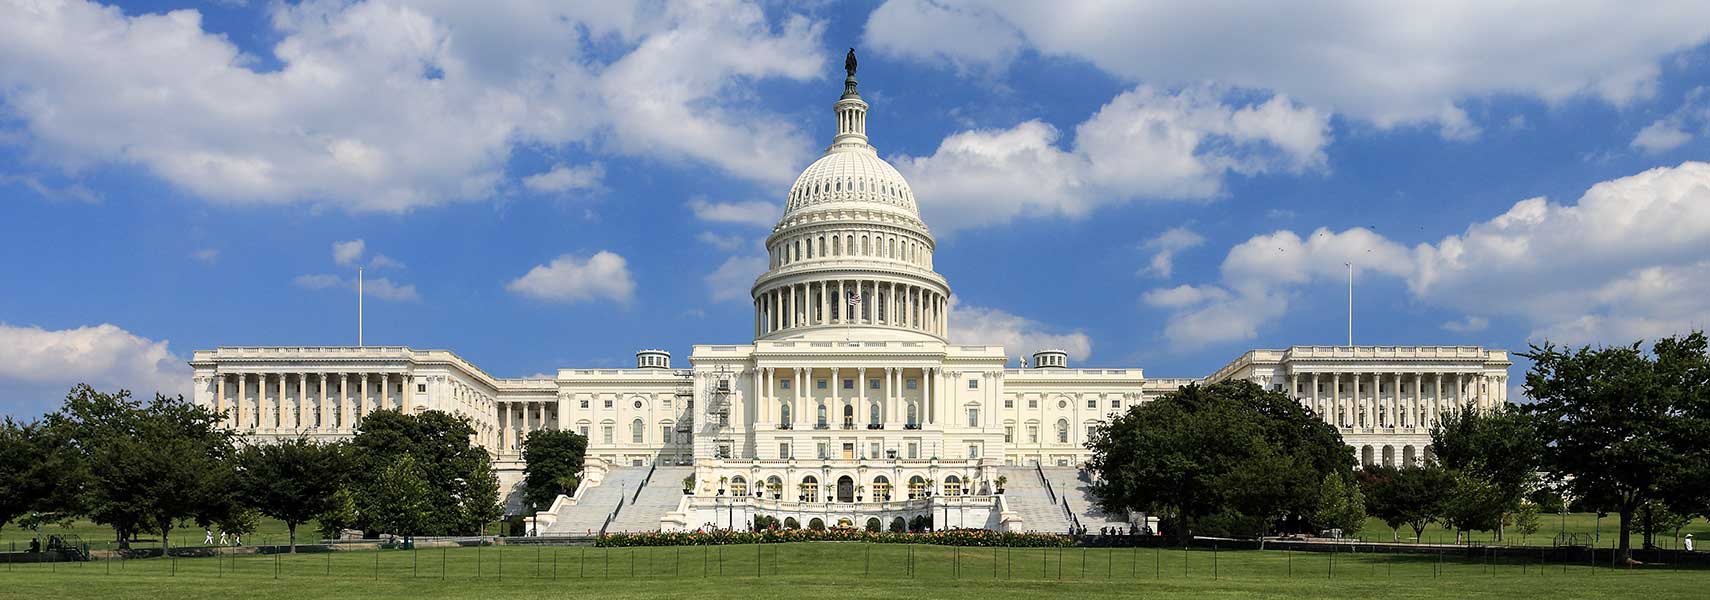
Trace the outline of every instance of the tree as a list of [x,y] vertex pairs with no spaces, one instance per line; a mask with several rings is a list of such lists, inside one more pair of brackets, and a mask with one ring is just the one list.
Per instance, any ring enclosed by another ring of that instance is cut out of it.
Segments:
[[32,522],[38,522],[46,515],[70,514],[75,511],[80,468],[70,445],[53,430],[38,422],[18,423],[7,417],[0,425],[0,527],[33,512]]
[[1526,377],[1525,392],[1536,401],[1528,407],[1546,443],[1545,460],[1550,478],[1578,497],[1601,500],[1619,514],[1619,549],[1613,560],[1631,562],[1630,536],[1635,512],[1648,501],[1663,495],[1664,486],[1682,474],[1704,469],[1706,424],[1710,391],[1710,367],[1705,334],[1699,330],[1684,337],[1668,337],[1657,340],[1647,355],[1638,342],[1628,346],[1563,350],[1547,342],[1520,355],[1535,362]]
[[1521,502],[1519,509],[1511,515],[1513,525],[1523,536],[1522,543],[1526,542],[1530,536],[1541,528],[1540,505],[1527,500]]
[[1464,532],[1478,530],[1499,530],[1510,504],[1502,489],[1494,483],[1465,471],[1450,470],[1447,491],[1442,500],[1441,524],[1457,531],[1457,543]]
[[419,535],[432,527],[433,511],[431,490],[425,471],[412,455],[406,454],[379,472],[357,502],[360,511],[370,519],[373,527],[380,531],[407,536]]
[[416,415],[407,415],[395,410],[382,410],[364,416],[350,444],[356,476],[351,487],[357,510],[356,526],[374,533],[396,522],[394,516],[374,511],[386,509],[387,504],[370,501],[382,485],[396,485],[397,481],[383,482],[380,475],[406,456],[412,459],[427,487],[425,519],[412,534],[431,535],[468,535],[481,533],[483,527],[501,514],[497,481],[491,466],[491,456],[483,449],[470,443],[475,431],[463,418],[439,411],[426,411]]
[[1320,485],[1314,521],[1323,527],[1340,529],[1344,536],[1350,536],[1358,533],[1366,518],[1364,498],[1359,485],[1353,482],[1350,474],[1332,473],[1325,476]]
[[[1470,403],[1458,410],[1445,414],[1438,425],[1432,428],[1432,449],[1439,464],[1449,470],[1479,481],[1483,484],[1459,497],[1457,507],[1463,517],[1478,515],[1474,520],[1484,522],[1485,513],[1493,512],[1496,519],[1489,528],[1495,530],[1500,541],[1505,515],[1517,510],[1525,496],[1537,487],[1536,475],[1541,461],[1542,447],[1531,418],[1510,405],[1503,405],[1488,411],[1479,411]],[[1489,506],[1474,506],[1474,501],[1487,502]]]
[[1331,474],[1351,476],[1354,458],[1334,429],[1283,393],[1266,391],[1252,382],[1238,381],[1203,386],[1191,385],[1134,408],[1096,429],[1088,445],[1094,453],[1088,467],[1097,473],[1093,490],[1102,508],[1108,512],[1143,511],[1160,517],[1168,531],[1184,541],[1197,526],[1234,534],[1263,533],[1277,527],[1297,530],[1314,524],[1324,479]]
[[128,547],[129,535],[145,529],[160,533],[163,553],[169,550],[169,534],[180,520],[195,518],[205,520],[218,516],[212,513],[233,507],[231,491],[235,474],[232,465],[234,433],[219,425],[219,416],[182,398],[158,395],[146,405],[131,398],[128,390],[106,395],[84,384],[73,388],[60,412],[48,416],[49,425],[73,441],[88,477],[83,496],[86,513],[99,523],[114,527],[120,547]]
[[1412,529],[1417,543],[1427,525],[1440,519],[1442,514],[1443,496],[1453,483],[1445,469],[1433,464],[1400,468],[1376,465],[1363,468],[1359,473],[1362,490],[1368,512],[1384,521],[1392,530],[1392,537],[1398,537],[1398,528],[1405,525]]
[[291,440],[246,446],[237,455],[237,486],[240,497],[245,504],[255,507],[261,514],[283,521],[288,527],[290,552],[294,554],[297,526],[335,508],[336,494],[346,486],[351,474],[347,454],[342,443],[322,444],[301,437]]
[[548,510],[559,495],[573,495],[579,483],[578,475],[582,471],[588,439],[572,430],[540,430],[531,433],[523,443],[523,455],[525,463],[524,492],[525,506],[536,512]]

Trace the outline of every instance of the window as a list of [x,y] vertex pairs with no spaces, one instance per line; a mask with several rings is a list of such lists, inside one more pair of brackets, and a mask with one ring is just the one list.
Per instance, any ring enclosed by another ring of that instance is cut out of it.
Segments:
[[967,389],[973,390],[974,389],[978,389],[978,379],[969,379],[967,385]]
[[880,423],[880,418],[881,412],[880,405],[876,403],[870,404],[870,424],[876,425]]
[[916,405],[913,402],[907,405],[906,416],[906,423],[911,426],[918,424],[917,409]]
[[909,390],[913,390],[917,388],[917,379],[907,379],[905,383],[905,387]]
[[1028,401],[1028,408],[1033,409],[1038,408],[1038,398],[1030,398]]
[[876,458],[880,456],[881,452],[881,444],[878,442],[873,442],[870,444],[868,457]]
[[1093,439],[1094,433],[1097,427],[1089,424],[1086,428],[1086,437],[1083,439],[1089,440]]
[[880,389],[880,380],[876,379],[870,379],[869,382],[869,389],[874,390]]
[[968,420],[967,425],[969,427],[979,427],[979,410],[976,408],[969,408],[967,411],[967,416]]
[[1006,397],[1004,400],[1004,408],[1014,408],[1014,399],[1011,397]]
[[581,399],[579,402],[579,407],[583,409],[588,409],[590,404],[589,399]]
[[827,426],[827,410],[825,405],[822,404],[817,407],[817,424],[822,427]]
[[821,379],[816,381],[816,388],[822,390],[827,389],[827,380]]
[[780,416],[780,424],[788,424],[793,422],[791,418],[791,409],[789,403],[781,403],[779,412]]
[[780,389],[791,389],[791,382],[788,378],[779,380],[779,385]]
[[946,477],[942,487],[944,495],[949,496],[960,496],[962,491],[962,487],[960,479],[953,475]]
[[580,425],[578,428],[578,433],[585,438],[589,435],[589,425]]
[[426,384],[417,384],[417,393],[424,393],[428,390]]
[[782,459],[787,459],[791,458],[790,449],[790,443],[786,442],[781,442],[779,446],[779,457]]
[[614,405],[614,401],[611,399],[605,399],[603,402],[603,407],[607,409],[611,409]]
[[1122,401],[1119,399],[1112,399],[1110,402],[1110,408],[1121,408]]
[[602,425],[602,435],[603,443],[612,445],[614,437],[614,427],[611,425]]
[[842,382],[842,389],[849,390],[854,390],[854,379],[843,379]]
[[668,397],[661,399],[661,403],[662,407],[667,409],[672,408],[672,399]]
[[668,424],[662,424],[660,429],[661,433],[660,439],[662,440],[662,443],[668,443],[671,439],[672,425]]
[[829,442],[821,441],[817,445],[817,457],[821,459],[826,459],[830,458],[829,446]]
[[907,458],[911,459],[915,459],[919,458],[919,442],[912,441],[907,443]]
[[1057,423],[1057,439],[1058,443],[1069,443],[1069,437],[1068,422],[1064,419],[1060,419]]
[[640,419],[635,419],[632,423],[631,431],[632,435],[632,443],[639,444],[644,443],[644,422]]
[[1086,401],[1087,408],[1092,409],[1097,409],[1097,400],[1094,398],[1088,398]]
[[1013,441],[1014,426],[1006,425],[1004,428],[1004,439],[1003,437],[1005,443],[1012,443]]
[[1038,425],[1031,424],[1027,426],[1028,436],[1028,443],[1038,443],[1039,439],[1039,429]]
[[971,459],[975,459],[979,458],[979,445],[968,445],[967,448],[967,458]]

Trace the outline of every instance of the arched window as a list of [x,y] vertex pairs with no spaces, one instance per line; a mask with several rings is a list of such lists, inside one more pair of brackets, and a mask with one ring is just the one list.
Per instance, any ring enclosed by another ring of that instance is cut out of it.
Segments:
[[843,408],[843,423],[845,427],[853,427],[854,410],[852,404],[846,404]]
[[911,426],[918,424],[917,410],[916,403],[910,402],[907,406],[906,423]]
[[788,424],[792,422],[791,415],[791,407],[788,402],[780,403],[780,424]]
[[1057,442],[1065,444],[1069,442],[1069,431],[1067,419],[1060,419],[1057,423]]
[[811,475],[804,477],[799,486],[800,493],[799,500],[806,502],[814,502],[818,500],[819,488],[817,478]]
[[826,256],[826,243],[823,235],[818,237],[819,255],[822,257]]
[[766,483],[766,491],[771,494],[774,499],[780,499],[783,488],[782,480],[778,476],[774,475],[767,478]]
[[827,410],[825,404],[820,404],[817,408],[817,426],[824,427],[828,425],[827,417]]
[[914,475],[908,480],[909,499],[912,499],[924,496],[927,490],[925,479],[918,475]]
[[732,478],[730,482],[730,494],[733,496],[745,496],[748,494],[747,483],[744,477],[737,475]]
[[960,496],[962,492],[962,486],[961,481],[956,475],[950,475],[945,478],[943,485],[943,494],[946,496]]
[[633,420],[631,425],[632,443],[639,444],[644,443],[645,426],[642,420],[638,418]]
[[870,424],[875,425],[880,424],[880,417],[881,409],[879,403],[874,403],[870,405]]
[[890,500],[891,489],[891,485],[888,478],[883,475],[879,475],[874,479],[873,486],[873,497],[875,501],[886,502]]

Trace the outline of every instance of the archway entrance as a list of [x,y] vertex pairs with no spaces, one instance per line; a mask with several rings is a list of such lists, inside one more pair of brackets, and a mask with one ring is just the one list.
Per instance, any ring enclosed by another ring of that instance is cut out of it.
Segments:
[[841,477],[837,480],[836,487],[836,499],[840,502],[854,502],[854,484],[851,477],[846,475]]

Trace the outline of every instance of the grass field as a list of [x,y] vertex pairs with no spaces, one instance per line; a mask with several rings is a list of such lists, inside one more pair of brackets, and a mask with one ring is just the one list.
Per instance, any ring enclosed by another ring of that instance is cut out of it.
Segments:
[[843,543],[799,543],[756,546],[621,548],[498,546],[479,548],[391,550],[0,566],[0,598],[228,598],[379,597],[518,598],[542,595],[611,598],[867,598],[926,597],[1037,598],[1044,594],[1075,598],[1133,596],[1200,599],[1233,597],[1394,598],[1704,598],[1710,587],[1710,572],[1655,566],[1631,570],[1581,565],[1545,565],[1512,559],[1494,563],[1464,556],[1337,554],[1304,552],[1155,549],[1007,549]]

